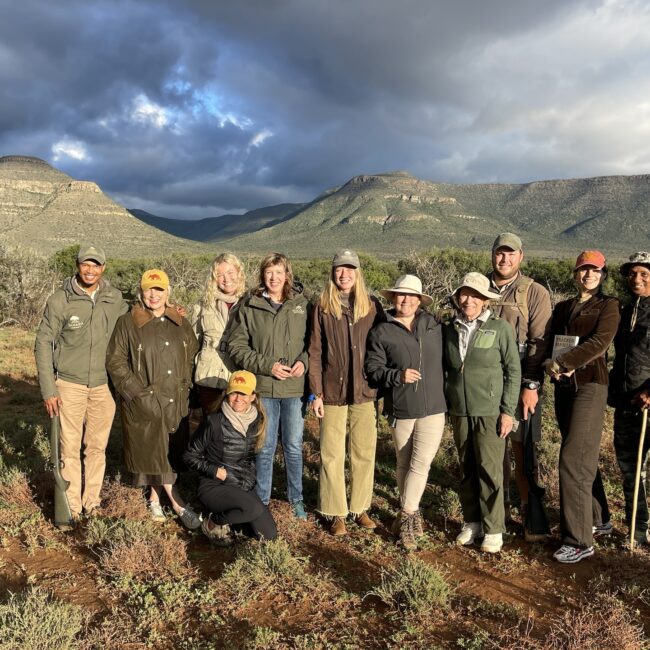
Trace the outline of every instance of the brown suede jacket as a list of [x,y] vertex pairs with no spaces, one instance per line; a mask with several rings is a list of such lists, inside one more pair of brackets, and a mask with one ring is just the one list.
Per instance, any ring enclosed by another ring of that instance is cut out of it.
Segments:
[[383,309],[376,299],[372,298],[370,313],[354,324],[349,310],[344,307],[342,318],[338,320],[331,315],[322,311],[319,305],[314,308],[309,348],[309,381],[310,391],[316,395],[321,395],[324,403],[330,405],[360,404],[376,399],[377,391],[369,387],[364,371],[364,363],[368,333],[375,323],[385,320]]
[[553,312],[551,328],[550,354],[555,335],[570,335],[579,337],[579,342],[577,346],[559,356],[557,362],[567,370],[575,370],[575,382],[579,385],[589,383],[608,384],[607,351],[615,336],[620,319],[618,299],[601,293],[592,297],[578,309],[578,299],[574,298],[558,303]]

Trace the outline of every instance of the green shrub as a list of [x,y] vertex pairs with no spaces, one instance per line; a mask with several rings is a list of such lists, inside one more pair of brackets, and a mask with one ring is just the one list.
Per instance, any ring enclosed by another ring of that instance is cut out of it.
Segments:
[[11,594],[8,601],[0,606],[0,650],[9,650],[72,650],[77,647],[76,640],[84,626],[85,618],[82,612],[78,607],[56,600],[40,589],[34,588],[29,591],[18,594]]
[[434,567],[416,558],[407,557],[403,559],[394,567],[383,572],[381,585],[368,593],[367,596],[375,596],[395,611],[413,614],[422,614],[436,608],[446,610],[450,607],[450,601],[453,590],[447,583],[441,573]]

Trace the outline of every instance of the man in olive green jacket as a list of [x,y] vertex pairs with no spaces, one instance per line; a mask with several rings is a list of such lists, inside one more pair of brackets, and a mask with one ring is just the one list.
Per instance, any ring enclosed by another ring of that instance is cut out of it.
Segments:
[[[106,257],[102,249],[92,245],[84,245],[80,249],[77,259],[77,273],[50,296],[36,337],[35,354],[40,386],[45,407],[50,417],[60,416],[61,425],[60,446],[61,474],[70,484],[66,493],[73,517],[79,517],[82,512],[89,514],[100,504],[100,492],[105,470],[105,451],[115,411],[115,404],[109,390],[106,369],[106,351],[116,320],[129,309],[120,292],[101,277],[105,269]],[[83,486],[81,454],[82,447],[83,451]]]

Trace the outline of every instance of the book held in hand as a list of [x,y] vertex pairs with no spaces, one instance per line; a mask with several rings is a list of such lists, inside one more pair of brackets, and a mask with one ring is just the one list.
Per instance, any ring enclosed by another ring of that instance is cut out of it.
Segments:
[[579,337],[571,335],[555,335],[552,352],[552,359],[554,360],[566,352],[577,346],[579,342]]

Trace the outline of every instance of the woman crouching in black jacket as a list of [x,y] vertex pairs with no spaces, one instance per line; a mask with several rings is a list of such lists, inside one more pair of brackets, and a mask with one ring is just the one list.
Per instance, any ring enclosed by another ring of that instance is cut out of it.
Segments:
[[277,538],[277,530],[272,515],[256,494],[255,453],[263,446],[266,424],[266,417],[255,392],[256,378],[251,372],[240,370],[231,375],[226,392],[226,398],[218,411],[208,416],[191,441],[183,457],[187,466],[198,471],[201,475],[197,496],[211,515],[202,522],[202,531],[214,545],[227,546],[233,542],[230,525],[243,525],[244,532],[248,526],[253,536],[259,539],[271,540]]

